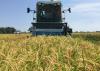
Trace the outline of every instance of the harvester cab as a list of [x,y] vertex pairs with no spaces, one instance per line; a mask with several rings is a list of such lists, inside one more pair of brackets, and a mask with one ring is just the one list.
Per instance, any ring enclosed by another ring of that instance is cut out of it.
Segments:
[[50,0],[52,1],[37,1],[36,6],[36,10],[32,10],[29,8],[27,8],[27,12],[28,14],[31,10],[35,15],[36,13],[36,18],[33,17],[33,20],[35,20],[35,22],[32,22],[32,35],[65,35],[70,34],[71,36],[72,30],[72,29],[67,26],[67,22],[65,22],[62,20],[66,18],[62,18],[62,13],[66,13],[64,12],[69,11],[70,14],[71,12],[71,8],[70,8],[66,10],[62,11],[62,5],[61,1],[56,1]]

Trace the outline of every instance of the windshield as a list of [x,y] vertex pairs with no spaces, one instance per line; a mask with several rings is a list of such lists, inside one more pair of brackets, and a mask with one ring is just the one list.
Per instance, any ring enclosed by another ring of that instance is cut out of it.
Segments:
[[37,13],[38,11],[37,18],[40,23],[41,22],[57,22],[61,21],[61,6],[56,4],[41,4],[43,5],[39,5],[37,8]]
[[54,15],[53,9],[46,7],[45,7],[40,11],[41,13],[41,17],[48,18],[49,19],[53,18],[53,13]]

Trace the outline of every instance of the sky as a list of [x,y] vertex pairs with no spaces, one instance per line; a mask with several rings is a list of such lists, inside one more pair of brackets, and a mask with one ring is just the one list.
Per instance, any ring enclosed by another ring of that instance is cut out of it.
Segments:
[[[61,1],[63,5],[63,10],[67,10],[70,7],[72,11],[73,12],[69,14],[67,11],[65,16],[66,18],[66,22],[68,22],[68,24],[73,30],[74,31],[100,31],[100,0],[61,0]],[[18,30],[23,31],[27,31],[29,27],[33,26],[32,25],[31,22],[34,20],[32,20],[33,18],[33,14],[31,13],[27,14],[27,10],[26,12],[27,7],[29,7],[34,10],[35,10],[35,8],[36,0],[0,0],[0,27],[14,27]]]

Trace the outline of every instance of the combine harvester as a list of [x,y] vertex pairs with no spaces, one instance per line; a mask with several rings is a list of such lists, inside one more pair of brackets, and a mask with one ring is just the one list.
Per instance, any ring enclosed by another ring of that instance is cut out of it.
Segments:
[[62,17],[63,13],[67,12],[67,10],[70,14],[71,12],[71,8],[68,9],[63,11],[62,9],[62,5],[61,1],[49,0],[51,1],[37,1],[36,6],[36,10],[32,10],[29,8],[27,8],[27,13],[31,12],[31,10],[34,14],[35,15],[37,16],[35,17],[37,18],[33,17],[33,21],[36,20],[34,21],[36,22],[32,22],[32,35],[67,35],[67,34],[71,35],[72,33],[72,29],[68,27],[68,26],[67,22],[62,21],[66,19]]

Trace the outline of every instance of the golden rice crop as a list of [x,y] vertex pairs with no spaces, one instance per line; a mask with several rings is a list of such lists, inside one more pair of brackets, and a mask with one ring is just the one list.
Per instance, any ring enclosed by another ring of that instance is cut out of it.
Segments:
[[21,35],[15,34],[10,34],[6,35],[0,35],[0,71],[99,71],[100,69],[100,42],[99,38],[100,34],[95,34],[97,35],[90,34],[86,35],[80,34],[80,37],[79,34],[75,34],[71,37],[61,36],[40,36],[34,37],[36,36],[30,37],[30,35],[28,34],[19,34]]

